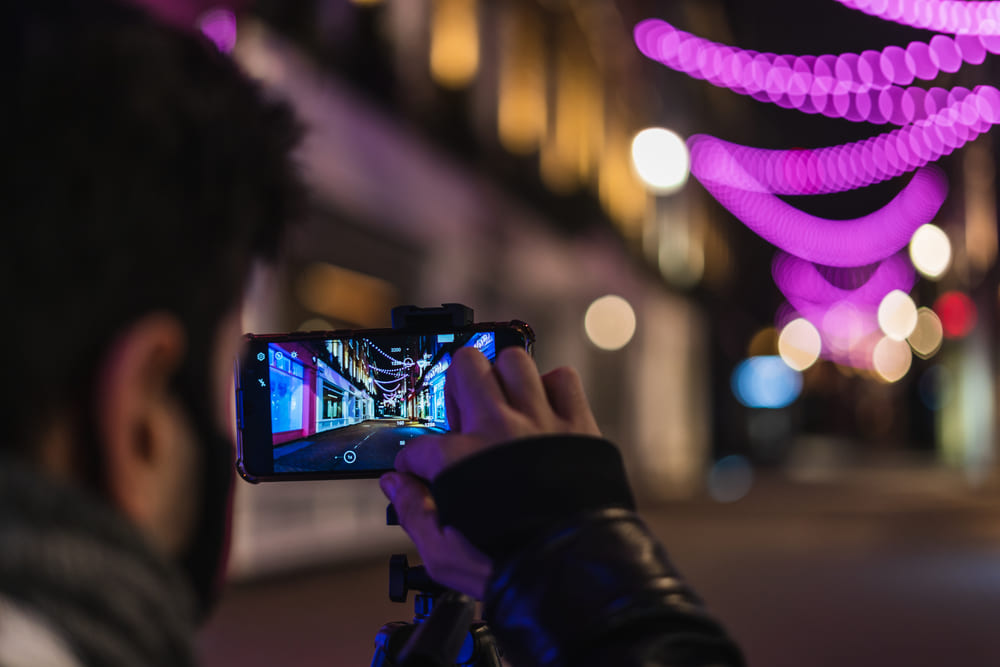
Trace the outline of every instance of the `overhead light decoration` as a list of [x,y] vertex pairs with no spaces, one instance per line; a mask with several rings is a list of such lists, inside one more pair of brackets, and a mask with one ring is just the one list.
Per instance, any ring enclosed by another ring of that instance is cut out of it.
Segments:
[[777,194],[804,195],[841,192],[881,182],[902,175],[929,164],[965,145],[991,129],[993,124],[1000,122],[1000,91],[991,86],[979,86],[973,90],[952,91],[953,101],[938,112],[910,125],[861,141],[814,149],[777,150],[754,148],[731,143],[708,135],[695,135],[688,140],[692,155],[694,174],[700,179],[714,180],[746,189],[754,189]]
[[892,21],[913,27],[960,35],[977,35],[996,44],[991,38],[1000,37],[1000,26],[997,22],[1000,16],[997,10],[997,2],[945,0],[896,0],[892,2],[869,0],[836,0],[848,7],[859,10],[882,19]]
[[869,50],[860,54],[850,53],[803,56],[760,53],[713,42],[676,28],[662,20],[650,19],[635,26],[635,42],[643,54],[676,70],[764,102],[772,102],[784,107],[859,122],[906,124],[939,111],[948,101],[949,91],[941,88],[926,89],[908,85],[916,79],[933,80],[942,72],[954,73],[964,64],[982,64],[987,52],[1000,53],[1000,41],[971,34],[963,34],[953,38],[938,34],[928,42],[912,41],[906,48],[891,46],[881,51]]
[[[897,125],[896,129],[853,143],[809,149],[771,150],[739,145],[705,134],[690,136],[691,173],[722,205],[757,234],[780,249],[771,268],[775,282],[797,314],[813,325],[822,337],[821,356],[845,365],[874,369],[885,381],[897,381],[909,368],[909,346],[903,341],[914,332],[916,305],[896,297],[912,290],[916,276],[904,249],[923,246],[948,192],[946,177],[933,162],[961,148],[1000,122],[1000,89],[990,86],[921,89],[914,80],[932,81],[942,72],[955,73],[965,64],[981,64],[989,53],[1000,54],[997,3],[926,0],[837,0],[850,7],[919,27],[950,33],[876,51],[808,56],[760,53],[706,40],[655,18],[642,21],[634,29],[635,44],[644,55],[675,70],[766,103],[855,122]],[[854,220],[832,220],[809,214],[783,201],[779,196],[837,193],[879,183],[915,171],[913,177],[887,205]],[[929,277],[946,270],[947,260],[931,267],[917,265]]]

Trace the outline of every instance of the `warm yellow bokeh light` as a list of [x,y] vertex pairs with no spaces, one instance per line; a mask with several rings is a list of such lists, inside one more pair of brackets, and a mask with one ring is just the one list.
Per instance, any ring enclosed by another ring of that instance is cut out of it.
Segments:
[[880,328],[886,336],[897,341],[904,341],[913,331],[917,324],[917,308],[911,297],[906,293],[900,290],[893,290],[885,296],[879,306],[877,315]]
[[625,346],[633,337],[636,327],[636,317],[631,305],[622,297],[615,295],[607,295],[596,300],[589,306],[585,316],[585,330],[592,343],[601,349],[610,350],[616,350]]
[[497,114],[498,137],[501,143],[509,152],[526,156],[537,150],[546,131],[547,113],[546,87],[548,79],[545,66],[545,43],[544,26],[536,13],[523,6],[513,6],[505,9],[501,17],[499,63],[497,90],[498,101]]
[[914,266],[920,273],[929,278],[937,278],[944,274],[950,265],[952,254],[951,244],[946,233],[940,228],[932,224],[924,224],[915,231],[911,239],[909,247],[910,258]]
[[785,363],[794,370],[802,371],[813,365],[819,357],[822,347],[822,343],[820,333],[812,323],[803,318],[797,318],[783,328],[778,339],[778,352]]
[[465,87],[473,80],[479,68],[480,46],[477,18],[477,0],[436,0],[433,5],[431,24],[430,69],[434,80],[443,86],[456,89]]
[[874,370],[879,377],[887,382],[895,382],[903,378],[909,370],[912,363],[912,355],[909,344],[894,340],[888,336],[881,339],[875,346],[872,359]]
[[601,160],[605,133],[605,95],[600,71],[592,60],[589,45],[576,22],[560,22],[557,37],[558,47],[555,52],[553,77],[549,89],[552,107],[548,120],[548,130],[540,146],[539,173],[544,184],[551,190],[559,194],[569,194],[593,182]]
[[690,171],[690,156],[685,142],[678,134],[664,128],[647,128],[636,135],[632,143],[632,158],[635,169],[643,181],[651,190],[660,194],[669,194],[682,188],[686,182]]
[[923,307],[918,310],[917,324],[913,332],[907,339],[915,354],[924,359],[931,357],[940,349],[943,341],[943,326],[937,314],[931,308]]

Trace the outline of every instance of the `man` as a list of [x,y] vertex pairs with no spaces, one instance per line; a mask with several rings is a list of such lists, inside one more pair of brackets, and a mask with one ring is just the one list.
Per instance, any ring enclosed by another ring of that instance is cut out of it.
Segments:
[[[273,255],[285,221],[293,217],[303,195],[290,155],[298,133],[288,109],[267,99],[205,40],[157,24],[137,10],[94,0],[23,0],[8,7],[1,27],[0,136],[8,169],[0,183],[5,236],[0,258],[7,322],[2,335],[6,355],[2,405],[6,436],[0,443],[0,665],[191,665],[193,632],[213,601],[226,551],[233,458],[227,407],[232,360],[239,350],[238,305],[253,261]],[[435,577],[466,592],[484,596],[491,622],[515,664],[739,664],[739,654],[679,580],[635,514],[618,453],[599,436],[576,375],[564,369],[542,377],[522,352],[503,352],[494,370],[478,352],[456,354],[447,392],[455,434],[412,443],[382,483]],[[526,470],[517,459],[528,449],[539,467]]]
[[253,260],[274,255],[284,223],[301,203],[301,187],[289,154],[299,135],[288,108],[268,101],[209,41],[161,26],[135,8],[94,1],[28,0],[5,4],[0,30],[0,135],[6,166],[0,185],[4,238],[0,246],[4,310],[3,438],[0,442],[0,664],[192,665],[192,632],[214,595],[225,554],[232,457],[225,397],[230,393],[232,361],[239,345],[238,309]]

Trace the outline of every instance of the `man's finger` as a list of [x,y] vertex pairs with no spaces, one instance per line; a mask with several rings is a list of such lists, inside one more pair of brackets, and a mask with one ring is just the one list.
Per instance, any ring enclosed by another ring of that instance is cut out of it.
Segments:
[[541,379],[549,403],[557,415],[563,420],[571,424],[576,432],[597,435],[601,434],[589,406],[580,377],[574,369],[567,367],[561,367],[547,373]]
[[411,440],[396,456],[394,466],[398,472],[411,474],[430,482],[444,469],[456,461],[483,448],[481,441],[461,434],[447,434],[445,435],[426,435]]
[[494,373],[492,365],[480,351],[470,348],[462,347],[454,353],[452,363],[448,370],[445,387],[445,392],[450,401],[449,406],[455,406],[463,432],[472,432],[491,415],[496,414],[498,406],[506,405],[506,398]]
[[430,481],[447,465],[444,456],[440,440],[443,436],[428,435],[415,438],[407,443],[396,456],[394,462],[394,469],[401,473],[408,473],[425,480]]
[[516,410],[537,420],[540,425],[551,420],[552,411],[535,362],[524,349],[517,348],[506,348],[498,355],[494,368],[500,385],[510,404]]

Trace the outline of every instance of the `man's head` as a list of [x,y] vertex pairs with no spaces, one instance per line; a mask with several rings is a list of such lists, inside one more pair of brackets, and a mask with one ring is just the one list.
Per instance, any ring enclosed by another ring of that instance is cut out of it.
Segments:
[[299,134],[287,107],[264,99],[260,91],[205,39],[159,25],[138,10],[95,0],[20,0],[6,7],[0,29],[0,86],[0,139],[6,164],[0,186],[3,241],[0,245],[0,287],[7,316],[0,338],[5,357],[0,403],[5,431],[0,450],[92,488],[139,525],[160,548],[176,557],[189,548],[200,505],[201,476],[220,446],[212,434],[222,429],[224,383],[239,332],[235,315],[253,262],[274,255],[284,225],[301,202],[300,183],[289,155]]

